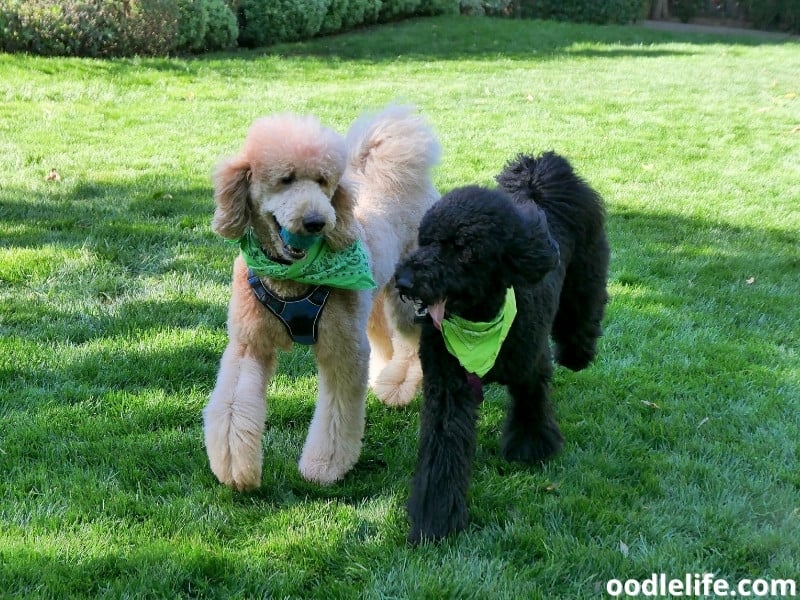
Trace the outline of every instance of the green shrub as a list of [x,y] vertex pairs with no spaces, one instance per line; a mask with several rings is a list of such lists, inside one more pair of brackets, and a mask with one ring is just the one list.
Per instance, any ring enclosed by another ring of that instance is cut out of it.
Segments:
[[604,24],[609,23],[629,23],[634,21],[639,17],[641,9],[641,0],[608,0],[604,1],[592,0],[519,0],[520,13],[523,17]]
[[459,0],[422,0],[418,10],[418,14],[423,15],[457,14],[459,11]]
[[179,20],[177,49],[182,51],[197,52],[230,48],[235,45],[238,34],[238,26],[236,18],[228,4],[223,0],[176,0],[180,16]]
[[800,0],[747,0],[744,4],[748,16],[755,27],[762,29],[781,29],[800,34]]
[[460,7],[462,14],[478,16],[488,15],[491,16],[509,16],[513,14],[516,5],[515,0],[461,0]]
[[319,33],[333,33],[348,30],[363,24],[377,22],[382,0],[331,0],[328,9]]
[[0,0],[0,49],[10,52],[27,52],[44,55],[73,55],[94,57],[167,54],[177,46],[178,9],[174,0]]
[[193,52],[199,51],[203,48],[205,37],[208,27],[209,14],[206,0],[176,0],[179,11],[178,36],[177,49]]
[[206,5],[208,13],[208,25],[204,41],[204,50],[208,51],[215,50],[222,50],[235,47],[239,33],[238,23],[231,6],[223,0],[206,0]]
[[380,21],[387,21],[406,16],[412,16],[420,6],[421,0],[384,0],[381,5],[379,15]]
[[328,10],[331,0],[243,0],[239,3],[240,19],[240,44],[252,47],[268,45],[279,42],[310,38],[319,33]]
[[320,33],[333,33],[345,29],[345,19],[348,13],[348,10],[351,3],[350,0],[331,0],[326,14],[320,29]]
[[361,19],[352,25],[370,24],[378,22],[380,9],[382,4],[382,0],[355,0],[355,4],[357,5],[356,14],[361,15]]
[[706,0],[670,0],[669,5],[670,9],[670,13],[677,17],[684,23],[688,22],[698,14],[706,5]]

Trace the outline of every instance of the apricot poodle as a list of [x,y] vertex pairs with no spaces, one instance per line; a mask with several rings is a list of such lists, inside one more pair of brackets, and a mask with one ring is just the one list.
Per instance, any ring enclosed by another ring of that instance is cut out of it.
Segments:
[[[438,197],[429,172],[438,159],[439,146],[429,125],[409,108],[392,106],[378,114],[357,119],[345,137],[320,124],[316,117],[285,114],[258,119],[252,124],[241,152],[221,163],[213,177],[216,207],[212,227],[220,236],[239,242],[243,252],[234,262],[227,326],[229,341],[223,354],[216,385],[203,412],[205,443],[212,471],[221,482],[242,491],[260,486],[262,474],[262,438],[265,426],[267,385],[276,368],[277,350],[290,350],[294,343],[311,344],[318,368],[318,399],[299,463],[300,474],[307,480],[325,484],[340,480],[358,461],[365,425],[365,397],[369,381],[382,401],[390,405],[407,405],[420,385],[421,371],[417,355],[419,333],[411,308],[399,300],[393,281],[394,265],[415,248],[418,222]],[[310,283],[295,274],[321,248],[334,263],[344,263],[343,276],[358,275],[352,287]],[[283,270],[279,273],[260,271],[245,259]],[[365,263],[367,273],[358,273]]]

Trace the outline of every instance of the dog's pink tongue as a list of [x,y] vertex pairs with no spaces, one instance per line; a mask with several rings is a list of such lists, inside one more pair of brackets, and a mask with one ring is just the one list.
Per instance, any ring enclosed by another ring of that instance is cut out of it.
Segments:
[[431,317],[435,327],[439,330],[441,330],[441,324],[445,314],[445,310],[446,298],[445,300],[441,300],[432,305],[428,305],[428,313]]

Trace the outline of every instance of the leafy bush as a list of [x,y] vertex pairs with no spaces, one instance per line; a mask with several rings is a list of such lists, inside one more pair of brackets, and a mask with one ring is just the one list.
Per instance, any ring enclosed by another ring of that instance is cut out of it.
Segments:
[[234,14],[224,0],[176,0],[180,16],[179,20],[177,49],[182,51],[197,52],[229,48],[235,45],[238,34],[238,25]]
[[754,26],[763,29],[782,29],[800,34],[800,0],[747,0],[745,3],[746,11]]
[[164,54],[172,50],[177,42],[178,8],[173,0],[0,0],[0,49],[11,52],[21,51],[45,55],[78,55],[91,57]]
[[331,0],[243,0],[239,3],[240,17],[240,44],[252,47],[262,46],[284,41],[290,41],[314,37],[321,29]]
[[519,0],[521,16],[529,18],[550,19],[567,21],[597,23],[601,24],[612,23],[628,23],[634,21],[639,17],[641,10],[641,0],[609,0],[601,2],[594,0]]
[[[165,55],[174,52],[200,52],[230,48],[238,43],[251,47],[309,38],[319,34],[340,32],[361,25],[418,15],[428,15],[458,12],[458,0],[0,0],[0,50],[12,52],[23,51],[37,54],[95,56]],[[487,0],[494,3],[511,0]]]
[[670,8],[670,12],[683,22],[688,22],[698,14],[706,5],[706,0],[670,0],[669,4]]
[[461,0],[460,5],[460,9],[463,14],[478,16],[488,15],[491,16],[508,16],[512,14],[515,4],[515,0]]
[[420,15],[457,14],[459,10],[459,0],[382,0],[380,7],[379,20],[384,21],[411,16]]
[[377,21],[379,12],[382,4],[381,0],[330,0],[327,14],[320,29],[320,33],[333,33],[350,29],[360,25]]
[[423,15],[457,14],[459,11],[459,0],[422,0],[417,13]]
[[203,50],[209,51],[214,50],[223,50],[236,46],[239,30],[237,20],[230,6],[223,0],[206,0],[206,9],[208,13],[208,25],[204,40]]
[[194,51],[198,51],[202,49],[208,27],[209,14],[206,8],[207,4],[206,0],[176,0],[180,16],[178,26],[178,38],[177,47],[182,50]]
[[395,19],[399,17],[413,15],[420,5],[421,0],[384,0],[381,5],[379,16],[381,21],[385,21]]

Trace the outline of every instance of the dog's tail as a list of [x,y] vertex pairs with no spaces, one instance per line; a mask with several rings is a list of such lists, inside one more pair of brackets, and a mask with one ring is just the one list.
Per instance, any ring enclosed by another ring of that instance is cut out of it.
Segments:
[[554,152],[547,152],[538,157],[520,155],[509,163],[497,178],[497,182],[520,203],[533,201],[545,211],[552,236],[558,241],[564,274],[558,309],[552,327],[552,334],[556,347],[556,361],[570,369],[579,370],[587,366],[595,355],[597,338],[602,334],[601,324],[607,299],[606,285],[609,256],[609,249],[604,227],[605,216],[602,199],[594,189],[574,172],[569,162]]
[[372,205],[391,204],[393,212],[400,208],[395,204],[415,198],[423,198],[430,196],[433,189],[430,170],[439,160],[440,146],[429,124],[409,107],[392,105],[375,115],[362,117],[353,124],[347,134],[349,153],[348,175],[359,185],[359,203],[366,202]]
[[555,152],[549,151],[537,157],[521,154],[507,164],[503,171],[496,178],[498,184],[513,196],[517,202],[533,201],[544,210],[550,223],[580,236],[582,232],[594,232],[602,229],[605,218],[602,197],[580,177],[576,174],[568,160]]

